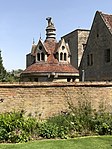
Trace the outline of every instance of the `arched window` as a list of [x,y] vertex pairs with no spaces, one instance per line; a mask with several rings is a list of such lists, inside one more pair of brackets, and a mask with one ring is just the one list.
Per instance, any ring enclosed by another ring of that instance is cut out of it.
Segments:
[[67,55],[68,54],[64,53],[64,61],[68,60],[67,59]]
[[62,50],[66,49],[65,48],[65,46],[62,46]]
[[61,51],[60,56],[60,60],[63,60],[63,53]]
[[43,52],[41,54],[41,60],[45,61],[43,60],[45,60],[45,56]]
[[37,53],[37,60],[40,61],[40,53]]
[[39,46],[39,49],[42,50],[42,46]]

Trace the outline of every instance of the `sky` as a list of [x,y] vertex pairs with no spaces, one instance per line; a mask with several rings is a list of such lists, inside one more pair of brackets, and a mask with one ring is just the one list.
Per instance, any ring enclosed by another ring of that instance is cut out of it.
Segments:
[[45,29],[47,25],[46,17],[52,17],[53,22],[56,28],[56,36],[59,41],[61,37],[74,30],[79,29],[90,29],[93,21],[94,16],[97,10],[105,13],[112,14],[112,0],[0,0],[0,48],[2,52],[2,54],[3,64],[6,70],[9,71],[20,69],[25,69],[26,67],[26,54],[30,53],[32,45],[33,39],[34,37],[35,43],[37,43],[41,35],[42,40],[44,41],[46,37],[45,33]]

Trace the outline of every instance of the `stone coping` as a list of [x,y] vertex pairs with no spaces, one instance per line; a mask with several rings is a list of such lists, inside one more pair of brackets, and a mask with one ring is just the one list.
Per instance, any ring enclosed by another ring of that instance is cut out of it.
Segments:
[[6,83],[2,82],[4,83],[1,82],[0,84],[0,88],[20,88],[18,87],[22,88],[26,88],[41,87],[112,87],[112,82],[16,82],[12,83],[4,82]]

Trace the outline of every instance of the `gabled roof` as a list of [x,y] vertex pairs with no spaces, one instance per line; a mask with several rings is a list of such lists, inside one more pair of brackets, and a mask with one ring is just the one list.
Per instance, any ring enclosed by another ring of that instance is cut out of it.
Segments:
[[[83,63],[84,59],[83,61],[85,53],[92,48],[89,47],[88,49],[88,45],[90,45],[89,41],[90,42],[92,42],[96,39],[92,39],[94,38],[90,36],[94,35],[93,31],[94,33],[93,28],[96,29],[96,26],[93,24],[96,24],[96,21],[98,23],[100,28],[101,23],[100,25],[98,21],[96,20],[99,19],[100,19],[101,22],[102,20],[105,25],[105,28],[106,26],[112,35],[112,14],[107,14],[100,11],[96,11],[94,19],[92,25],[89,36],[87,42],[87,44],[82,56],[81,62],[79,68],[80,70],[81,65],[85,63]],[[100,18],[98,17],[96,16],[100,16]]]
[[36,49],[40,43],[44,48],[45,50],[48,54],[48,51],[41,39],[40,38],[37,44],[33,44],[32,46],[31,53],[34,57],[36,53]]
[[108,14],[105,14],[101,12],[99,12],[106,25],[112,34],[112,15]]
[[51,39],[53,40],[45,40],[45,42],[43,43],[48,52],[48,54],[54,53],[57,48],[58,44],[56,41],[57,40]]
[[55,39],[45,40],[43,43],[41,39],[40,38],[37,44],[38,45],[34,44],[32,46],[31,53],[34,57],[36,53],[36,48],[37,48],[39,43],[41,43],[41,44],[44,48],[47,53],[50,54],[56,53],[63,42],[65,43],[65,46],[68,51],[69,55],[70,53],[70,51],[68,46],[65,42],[64,39],[61,39],[58,43]]
[[36,50],[36,49],[40,43],[41,43],[41,44],[44,48],[45,50],[48,54],[55,53],[57,50],[59,46],[59,42],[58,44],[57,41],[53,39],[47,40],[46,40],[43,42],[40,38],[37,44],[32,44],[31,54],[34,56],[35,56]]
[[70,56],[70,53],[71,55],[70,50],[68,45],[69,44],[65,42],[64,38],[62,38],[59,42],[57,48],[55,52],[59,51],[59,49],[61,46],[65,46]]
[[31,51],[31,55],[35,56],[36,50],[37,45],[33,43],[32,46]]

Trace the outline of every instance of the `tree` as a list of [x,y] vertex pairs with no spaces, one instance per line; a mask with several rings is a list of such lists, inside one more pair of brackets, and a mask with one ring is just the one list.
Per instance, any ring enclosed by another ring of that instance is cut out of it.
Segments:
[[7,73],[3,65],[3,62],[1,54],[1,49],[0,51],[0,82],[4,82],[5,81],[5,77]]
[[[19,80],[19,76],[15,75],[15,72],[14,74],[15,71],[11,72],[7,72],[4,66],[3,67],[3,62],[1,54],[1,49],[0,51],[0,82],[18,82]],[[20,73],[22,70],[20,69],[16,72]]]

